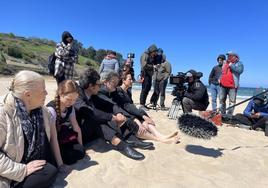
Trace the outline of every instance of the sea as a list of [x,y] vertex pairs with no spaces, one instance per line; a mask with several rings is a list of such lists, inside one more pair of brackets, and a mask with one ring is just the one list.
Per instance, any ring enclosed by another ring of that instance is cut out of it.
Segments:
[[[237,95],[238,100],[239,99],[247,99],[261,92],[267,88],[260,88],[244,87],[239,87]],[[141,84],[142,83],[136,82],[134,84],[133,82],[133,87],[131,87],[135,90],[141,90],[142,87]],[[174,85],[168,84],[166,89],[166,93],[168,94],[172,94],[171,93],[173,89]],[[211,92],[210,91],[210,87],[208,86],[206,86],[208,91],[209,96]],[[152,89],[153,91],[153,87],[152,85]]]

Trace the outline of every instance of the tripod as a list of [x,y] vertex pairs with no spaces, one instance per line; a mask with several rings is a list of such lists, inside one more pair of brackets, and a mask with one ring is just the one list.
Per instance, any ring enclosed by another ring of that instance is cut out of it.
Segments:
[[177,117],[181,114],[179,113],[181,109],[182,113],[183,113],[183,110],[182,101],[181,99],[176,97],[176,98],[173,99],[172,104],[167,115],[169,119],[177,119]]

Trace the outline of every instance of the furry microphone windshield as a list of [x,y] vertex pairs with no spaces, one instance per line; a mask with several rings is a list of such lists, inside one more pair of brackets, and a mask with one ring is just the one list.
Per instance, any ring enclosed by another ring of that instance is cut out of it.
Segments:
[[207,139],[211,139],[211,137],[217,136],[217,132],[218,130],[216,126],[213,123],[206,120],[196,115],[190,114],[182,114],[178,119],[178,127],[180,130],[182,132],[187,135],[192,136],[198,138]]

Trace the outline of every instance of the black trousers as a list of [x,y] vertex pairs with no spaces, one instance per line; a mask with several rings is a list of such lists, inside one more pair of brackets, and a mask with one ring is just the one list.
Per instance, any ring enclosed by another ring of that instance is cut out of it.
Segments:
[[68,143],[64,144],[61,144],[60,147],[61,154],[64,164],[70,165],[75,163],[79,160],[83,158],[84,158],[85,154],[85,150],[83,146],[77,143]]
[[197,110],[202,111],[206,110],[208,105],[206,105],[196,101],[193,101],[193,100],[186,97],[185,96],[182,100],[182,105],[184,114],[185,113],[189,113],[193,111],[191,110]]
[[150,74],[145,73],[144,76],[144,81],[142,83],[142,88],[140,96],[140,103],[141,105],[145,105],[146,104],[146,100],[149,92],[151,90],[152,82],[152,76],[148,75]]
[[156,79],[153,83],[154,87],[154,91],[151,97],[150,102],[152,104],[156,106],[157,102],[159,98],[159,94],[160,96],[160,106],[162,107],[166,106],[164,105],[165,97],[165,92],[167,84],[167,80],[156,81]]
[[111,142],[112,140],[115,136],[120,138],[121,139],[125,139],[131,135],[136,133],[138,130],[138,126],[132,119],[128,119],[126,123],[122,126],[119,128],[115,122],[111,121],[106,124],[100,123],[99,124],[95,122],[96,121],[90,118],[87,118],[79,124],[82,133],[83,143],[85,144],[98,138],[103,138],[108,141]]
[[236,121],[243,124],[251,126],[255,129],[259,127],[263,129],[265,129],[265,124],[267,120],[268,122],[268,117],[261,117],[257,119],[255,119],[245,116],[242,114],[237,114],[234,116]]
[[57,176],[57,172],[58,172],[57,168],[49,163],[46,163],[42,169],[38,171],[35,172],[29,176],[26,177],[23,181],[19,183],[14,183],[16,184],[12,187],[19,188],[47,188],[51,186],[54,182]]

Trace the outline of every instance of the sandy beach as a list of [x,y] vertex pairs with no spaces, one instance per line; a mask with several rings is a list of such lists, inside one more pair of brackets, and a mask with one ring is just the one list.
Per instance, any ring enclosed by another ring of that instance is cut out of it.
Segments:
[[[264,132],[253,131],[224,125],[219,127],[218,136],[209,140],[203,140],[190,137],[179,132],[181,140],[180,144],[166,144],[154,142],[155,150],[139,150],[147,157],[142,161],[135,161],[126,157],[114,150],[102,140],[97,140],[89,144],[87,148],[87,152],[88,156],[81,160],[76,164],[72,166],[74,170],[69,175],[59,174],[54,186],[56,188],[62,187],[79,188],[91,187],[98,188],[103,188],[107,187],[111,188],[128,187],[176,188],[180,187],[184,188],[198,188],[202,187],[207,188],[213,187],[232,188],[268,188],[268,137],[264,137]],[[167,111],[158,111],[150,110],[148,113],[152,116],[160,132],[167,134],[171,133],[177,130],[176,120],[170,120],[167,116]],[[56,86],[55,80],[47,76],[46,81],[46,86],[48,93],[46,103],[54,97]],[[6,94],[6,89],[10,80],[10,77],[2,77],[0,80],[1,85],[0,90],[0,95]],[[134,90],[133,95],[135,103],[138,103],[140,91]],[[235,113],[242,112],[247,103],[245,103],[235,108]],[[166,106],[170,107],[173,96],[168,94],[166,100]]]

